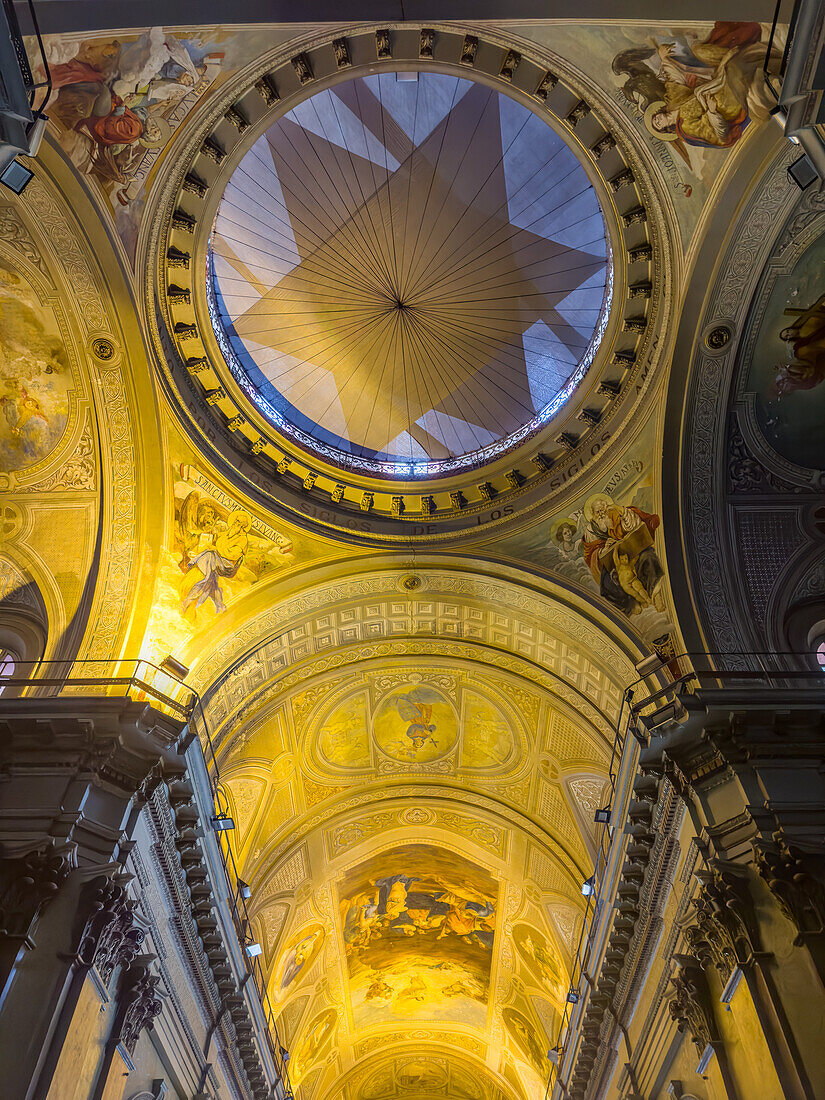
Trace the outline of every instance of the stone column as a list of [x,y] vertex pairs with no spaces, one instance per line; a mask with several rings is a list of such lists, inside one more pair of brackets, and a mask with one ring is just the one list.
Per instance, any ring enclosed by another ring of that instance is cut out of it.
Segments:
[[[685,933],[700,966],[715,968],[723,988],[735,965],[741,969],[785,1097],[789,1100],[813,1100],[825,1086],[821,1050],[797,1035],[799,1006],[780,994],[772,945],[777,942],[774,913],[781,912],[796,928],[796,946],[809,955],[818,978],[810,988],[812,1013],[825,1010],[825,757],[825,713],[795,704],[793,691],[778,689],[747,697],[719,690],[682,697],[686,718],[653,738],[642,754],[642,767],[649,772],[677,777],[680,793],[688,805],[707,865],[699,896],[694,902],[696,925]],[[783,958],[783,968],[793,964],[793,959]]]
[[145,704],[119,696],[10,699],[0,706],[0,918],[0,961],[3,996],[0,1006],[0,1076],[5,1094],[24,1100],[42,1100],[46,1095],[86,976],[93,965],[122,968],[137,951],[122,866],[141,805],[160,781],[185,773],[177,747],[183,724]]

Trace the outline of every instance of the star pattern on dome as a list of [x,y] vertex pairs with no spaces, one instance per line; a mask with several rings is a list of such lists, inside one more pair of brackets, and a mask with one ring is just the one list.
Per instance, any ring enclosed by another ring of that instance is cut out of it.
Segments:
[[269,193],[277,226],[268,244],[273,260],[268,269],[231,233],[230,210],[221,209],[213,246],[226,326],[268,385],[268,397],[312,435],[316,426],[341,450],[387,459],[441,459],[472,452],[509,435],[534,418],[559,391],[584,354],[603,307],[608,267],[601,214],[586,175],[562,140],[531,112],[484,86],[454,79],[427,95],[423,73],[420,80],[388,88],[375,78],[350,82],[306,102],[272,127],[254,149],[257,186]]

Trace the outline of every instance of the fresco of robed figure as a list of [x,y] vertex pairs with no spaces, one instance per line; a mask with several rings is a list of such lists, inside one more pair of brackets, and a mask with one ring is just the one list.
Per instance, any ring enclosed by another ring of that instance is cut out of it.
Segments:
[[825,411],[825,234],[807,246],[789,272],[777,271],[768,274],[772,280],[749,362],[745,364],[745,389],[752,393],[759,427],[769,444],[786,459],[803,468],[825,470],[825,445],[822,428]]
[[46,458],[60,441],[67,424],[71,378],[68,354],[53,309],[41,303],[33,286],[20,274],[0,262],[0,420],[0,471],[21,470]]
[[489,873],[457,854],[426,845],[406,845],[382,853],[347,872],[339,887],[339,904],[355,1027],[391,1020],[450,1020],[484,1026],[497,908],[497,885]]
[[401,762],[425,763],[445,755],[455,744],[458,734],[457,718],[452,705],[440,691],[426,684],[410,684],[402,687],[383,699],[377,707],[373,722],[374,735],[378,745],[385,754]]
[[325,934],[321,925],[316,924],[304,929],[284,950],[277,963],[271,989],[272,1000],[280,1001],[307,975],[320,951],[325,939]]

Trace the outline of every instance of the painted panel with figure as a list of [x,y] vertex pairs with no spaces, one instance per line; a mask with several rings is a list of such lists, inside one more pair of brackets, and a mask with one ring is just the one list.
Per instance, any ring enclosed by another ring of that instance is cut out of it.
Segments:
[[270,989],[270,996],[276,1003],[283,1000],[308,974],[324,943],[325,934],[321,925],[315,924],[304,929],[290,942],[281,955],[276,964]]
[[210,627],[257,584],[284,571],[309,556],[309,541],[273,527],[247,508],[196,465],[179,461],[172,464],[174,495],[169,528],[161,554],[148,633],[151,648],[146,651],[147,658],[161,660],[166,653],[179,651],[193,636]]
[[[766,89],[762,71],[771,26],[754,22],[719,21],[682,26],[664,26],[655,23],[557,24],[551,30],[540,25],[519,26],[518,32],[543,43],[596,80],[644,135],[667,182],[687,247],[714,182],[731,152],[749,130],[767,119],[774,103]],[[774,58],[778,63],[785,40],[785,27],[778,26],[774,39]]]
[[331,1008],[322,1012],[309,1022],[304,1032],[303,1030],[294,1046],[289,1068],[290,1079],[293,1086],[298,1086],[305,1077],[313,1064],[327,1052],[334,1038],[337,1021],[337,1011]]
[[562,514],[504,544],[510,551],[535,562],[576,582],[589,591],[599,594],[609,605],[630,618],[641,636],[651,643],[663,645],[673,629],[666,603],[666,580],[661,555],[663,544],[660,517],[654,503],[653,463],[646,447],[639,452],[645,457],[628,458],[612,471],[598,490],[584,494],[568,506]]
[[520,958],[526,966],[533,980],[538,986],[542,987],[556,999],[561,1000],[565,992],[565,978],[560,961],[542,933],[533,927],[520,923],[513,926],[513,941]]
[[540,1077],[545,1078],[549,1075],[549,1063],[546,1056],[545,1044],[538,1028],[523,1014],[513,1007],[508,1007],[503,1010],[502,1015],[508,1034],[513,1042],[520,1057],[526,1060]]
[[42,303],[36,291],[25,277],[0,261],[0,404],[3,414],[0,418],[0,470],[7,472],[25,469],[48,457],[58,444],[66,429],[72,378],[67,350],[53,309]]
[[825,417],[825,235],[815,240],[803,253],[789,273],[775,272],[757,335],[754,339],[745,382],[746,389],[754,394],[759,427],[767,440],[781,456],[800,466],[818,470],[825,470],[825,445],[822,428]]
[[339,885],[341,927],[346,953],[353,1018],[356,1028],[387,1022],[424,1020],[453,1021],[484,1027],[495,932],[498,888],[490,873],[457,854],[426,845],[410,844],[388,850],[348,871]]
[[440,691],[424,683],[411,683],[387,695],[377,707],[373,722],[375,740],[382,752],[398,761],[424,763],[442,756],[452,749],[458,736],[458,723],[454,707]]
[[80,171],[95,178],[115,203],[126,206],[135,196],[155,160],[186,113],[208,89],[221,68],[225,54],[220,41],[227,36],[214,27],[175,34],[155,26],[141,33],[80,39],[50,35],[45,43],[54,93],[48,115],[62,127],[61,142]]

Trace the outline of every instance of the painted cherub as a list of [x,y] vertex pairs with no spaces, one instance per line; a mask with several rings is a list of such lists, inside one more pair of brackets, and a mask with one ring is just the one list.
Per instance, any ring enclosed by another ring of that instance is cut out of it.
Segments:
[[652,601],[636,574],[635,569],[627,553],[616,549],[614,553],[615,566],[619,581],[624,591],[638,602],[640,608],[650,606]]

